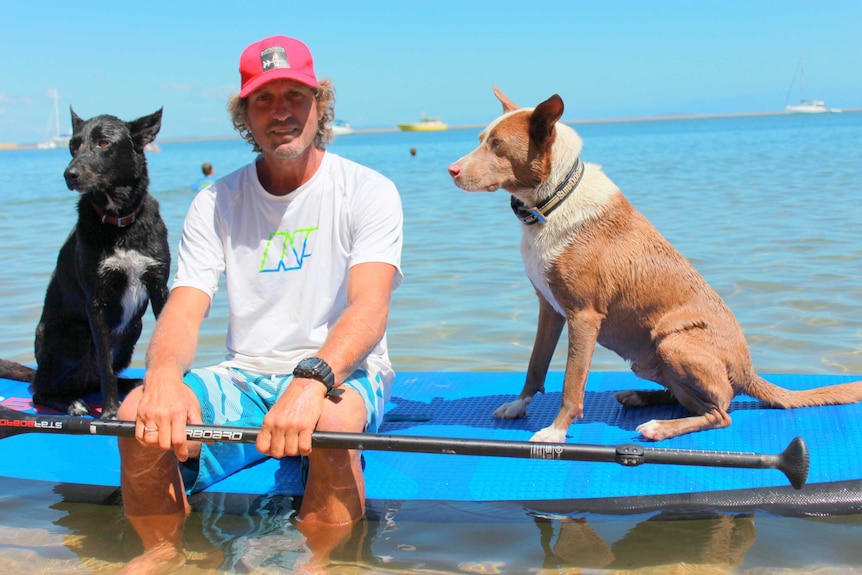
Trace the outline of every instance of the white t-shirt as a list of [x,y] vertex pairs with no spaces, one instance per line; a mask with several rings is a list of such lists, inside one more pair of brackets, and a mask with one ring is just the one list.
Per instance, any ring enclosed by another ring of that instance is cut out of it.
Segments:
[[[171,287],[187,286],[199,289],[213,297],[224,272],[230,313],[225,365],[266,374],[288,374],[301,359],[315,354],[346,307],[347,269],[362,262],[384,262],[397,267],[393,289],[401,283],[402,214],[400,198],[393,183],[375,171],[326,151],[321,165],[310,181],[286,196],[273,196],[265,191],[258,179],[255,161],[224,177],[196,195],[187,214],[179,249],[178,271]],[[372,374],[377,373],[389,384],[393,376],[385,335],[361,366]]]

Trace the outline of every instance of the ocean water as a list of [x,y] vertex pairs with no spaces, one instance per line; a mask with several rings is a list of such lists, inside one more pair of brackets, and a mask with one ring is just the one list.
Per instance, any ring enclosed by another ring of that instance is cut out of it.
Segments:
[[[761,372],[862,374],[862,113],[810,116],[771,116],[574,124],[584,140],[583,159],[600,164],[630,200],[692,262],[734,310],[747,336],[756,368]],[[537,516],[513,504],[441,504],[373,510],[348,546],[336,553],[330,573],[711,573],[862,572],[862,517],[795,518],[759,513],[740,515]],[[398,185],[405,211],[404,284],[394,293],[388,339],[396,370],[525,371],[533,339],[537,305],[519,256],[520,230],[503,192],[467,194],[452,185],[445,167],[476,146],[479,129],[462,129],[431,133],[366,133],[338,138],[329,149],[379,170]],[[74,222],[77,194],[66,189],[61,173],[70,159],[65,150],[0,151],[0,309],[2,357],[33,362],[33,333],[58,250]],[[0,573],[110,573],[139,551],[117,505],[71,502],[63,487],[4,482],[0,484]],[[221,539],[213,540],[206,510],[193,514],[186,532],[192,560],[180,573],[292,573],[303,552],[302,538],[286,518],[291,513],[284,502],[272,502],[267,514],[237,518]],[[159,201],[175,249],[191,193],[185,188],[200,176],[200,163],[208,161],[221,176],[254,159],[246,143],[232,139],[219,141],[159,142],[163,151],[148,156],[152,192]],[[204,324],[196,364],[208,365],[222,359],[226,312],[223,298],[218,297],[210,317]],[[591,366],[595,370],[624,370],[628,367],[613,354],[598,347]],[[141,366],[153,321],[149,316],[133,364]],[[566,354],[560,345],[551,368],[562,371]],[[261,515],[286,519],[261,529]]]

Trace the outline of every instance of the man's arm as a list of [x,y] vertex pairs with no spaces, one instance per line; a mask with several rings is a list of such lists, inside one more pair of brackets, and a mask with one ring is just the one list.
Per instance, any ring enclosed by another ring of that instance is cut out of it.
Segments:
[[[383,337],[386,327],[394,277],[397,271],[393,265],[373,262],[354,265],[349,271],[347,291],[347,307],[331,330],[326,341],[316,355],[326,361],[333,370],[336,385],[340,385]],[[257,443],[258,450],[275,457],[311,453],[311,435],[318,423],[325,399],[326,387],[318,380],[295,378],[265,418]],[[344,423],[344,431],[359,431],[365,417],[347,409]]]
[[324,344],[316,355],[327,361],[333,370],[336,385],[340,385],[349,376],[384,336],[386,330],[393,283],[397,268],[389,264],[373,262],[354,265],[349,271],[347,289],[347,308],[332,328]]
[[147,354],[147,367],[145,375],[143,394],[139,404],[137,417],[147,427],[158,428],[160,432],[145,435],[146,441],[159,444],[162,449],[170,449],[172,445],[178,458],[184,461],[188,456],[185,432],[185,423],[201,423],[200,406],[189,389],[182,382],[182,377],[192,364],[197,344],[200,326],[210,306],[210,297],[205,293],[192,287],[179,287],[173,290],[153,332]]

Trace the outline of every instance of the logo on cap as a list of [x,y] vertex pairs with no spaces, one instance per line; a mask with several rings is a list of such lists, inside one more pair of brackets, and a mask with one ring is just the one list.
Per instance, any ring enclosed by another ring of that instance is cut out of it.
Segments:
[[280,46],[274,46],[262,50],[260,54],[262,71],[265,72],[272,69],[283,68],[291,68],[284,47]]

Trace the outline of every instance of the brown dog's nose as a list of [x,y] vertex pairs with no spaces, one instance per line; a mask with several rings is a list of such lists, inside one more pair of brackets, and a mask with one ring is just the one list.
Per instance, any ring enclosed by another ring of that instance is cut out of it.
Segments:
[[460,175],[461,171],[460,165],[457,162],[452,164],[448,167],[448,171],[450,175],[452,178],[456,178]]

